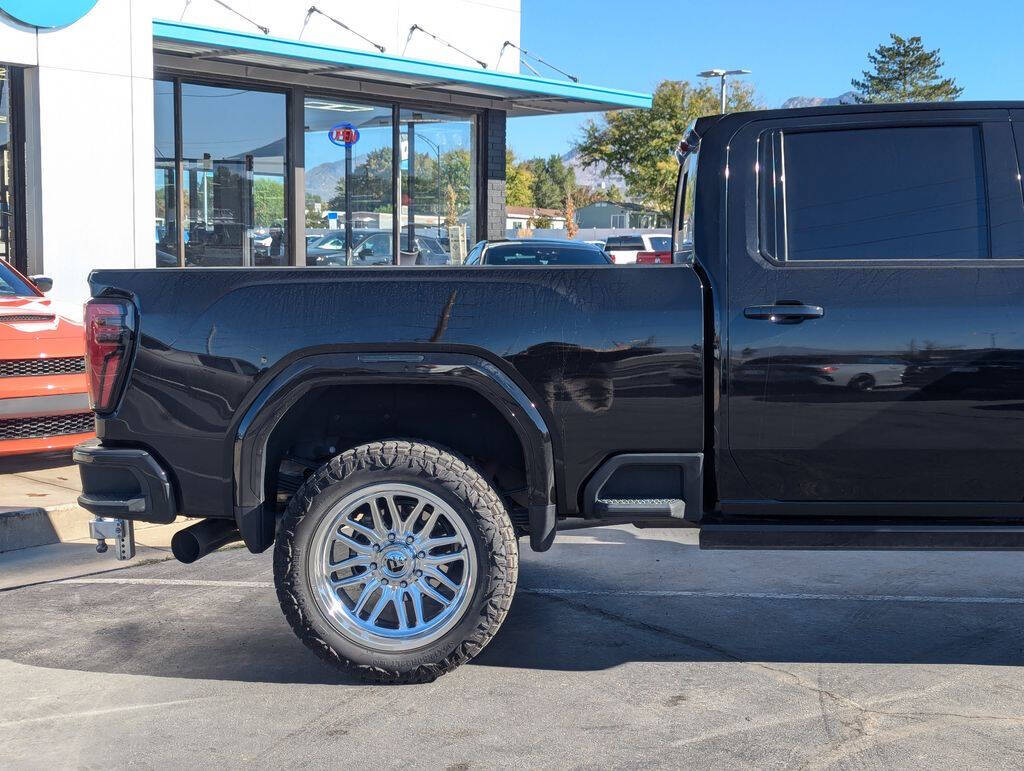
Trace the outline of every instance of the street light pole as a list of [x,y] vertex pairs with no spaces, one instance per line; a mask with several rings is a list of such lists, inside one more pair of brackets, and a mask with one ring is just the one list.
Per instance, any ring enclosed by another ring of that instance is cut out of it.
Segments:
[[726,113],[726,77],[731,76],[746,75],[751,73],[751,70],[741,69],[726,70],[724,69],[712,69],[698,73],[698,77],[716,77],[720,79],[720,102],[722,115]]

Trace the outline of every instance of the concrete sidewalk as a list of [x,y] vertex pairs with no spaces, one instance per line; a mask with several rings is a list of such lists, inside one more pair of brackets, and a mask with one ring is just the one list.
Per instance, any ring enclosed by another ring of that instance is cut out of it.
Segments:
[[0,589],[136,564],[141,560],[170,558],[169,546],[171,535],[192,521],[182,517],[170,525],[136,524],[137,560],[118,564],[110,552],[101,555],[95,552],[95,542],[89,536],[88,522],[94,517],[77,505],[77,498],[81,491],[79,472],[67,453],[0,459]]
[[59,453],[0,459],[0,553],[14,550],[87,537],[89,515],[78,507],[77,498],[81,491],[78,469],[71,462],[69,453]]
[[40,508],[50,511],[76,506],[78,495],[82,492],[78,468],[73,464],[69,453],[58,453],[6,458],[0,458],[0,506],[11,508]]

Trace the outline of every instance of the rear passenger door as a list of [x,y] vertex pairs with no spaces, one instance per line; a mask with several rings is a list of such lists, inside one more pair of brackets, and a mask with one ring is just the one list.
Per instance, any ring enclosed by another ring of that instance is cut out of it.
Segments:
[[731,144],[726,387],[728,436],[733,458],[755,498],[805,502],[1024,501],[1024,197],[1009,111],[951,109],[843,115],[755,123],[743,129]]

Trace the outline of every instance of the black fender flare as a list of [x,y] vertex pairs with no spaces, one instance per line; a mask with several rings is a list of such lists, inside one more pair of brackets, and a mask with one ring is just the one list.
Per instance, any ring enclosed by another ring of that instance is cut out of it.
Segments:
[[274,429],[292,406],[309,391],[320,386],[342,384],[413,383],[448,384],[471,389],[487,399],[509,423],[521,443],[526,467],[531,548],[537,552],[550,548],[556,529],[556,500],[553,451],[550,431],[535,404],[509,375],[492,362],[472,354],[420,352],[370,352],[313,353],[294,360],[270,380],[251,403],[238,423],[233,443],[234,515],[244,542],[252,553],[262,552],[273,543],[276,522],[275,501],[266,501],[265,472],[267,444]]

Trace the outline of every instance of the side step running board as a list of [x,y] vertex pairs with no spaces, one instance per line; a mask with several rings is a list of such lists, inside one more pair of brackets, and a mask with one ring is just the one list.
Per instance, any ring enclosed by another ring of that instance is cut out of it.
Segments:
[[683,518],[685,513],[685,502],[680,499],[599,499],[594,502],[593,513],[597,518],[666,517]]
[[800,524],[777,522],[752,523],[705,523],[700,527],[699,543],[701,549],[800,550],[1024,550],[1024,525],[946,524]]

